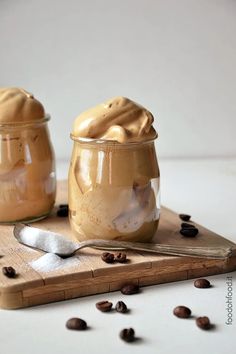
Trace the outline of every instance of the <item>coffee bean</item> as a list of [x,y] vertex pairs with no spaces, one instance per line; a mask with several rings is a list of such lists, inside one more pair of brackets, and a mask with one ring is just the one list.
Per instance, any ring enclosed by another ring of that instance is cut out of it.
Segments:
[[60,207],[57,211],[57,216],[60,217],[68,217],[68,206],[64,206]]
[[201,278],[203,279],[198,279],[194,281],[194,286],[197,288],[210,288],[211,286],[210,282],[206,279],[205,279]]
[[207,330],[211,328],[211,324],[209,318],[206,316],[202,316],[204,317],[199,317],[196,319],[196,323],[198,327],[202,329]]
[[104,262],[109,263],[113,263],[114,261],[114,254],[108,252],[104,252],[103,254],[102,252],[101,258]]
[[5,276],[9,278],[15,278],[16,276],[16,272],[14,268],[10,266],[6,266],[2,268],[2,271]]
[[107,301],[101,301],[96,303],[96,308],[102,312],[107,312],[111,311],[113,304],[111,302]]
[[194,225],[189,223],[184,222],[181,224],[181,228],[186,229],[191,229],[196,227]]
[[191,216],[187,214],[179,214],[179,218],[184,221],[189,221],[191,218]]
[[198,229],[194,227],[195,228],[182,228],[180,231],[181,234],[186,237],[195,237],[198,233]]
[[66,327],[69,329],[74,330],[83,330],[87,329],[87,323],[83,320],[79,318],[73,318],[69,319],[66,323]]
[[139,292],[139,285],[135,284],[134,284],[130,283],[132,284],[127,284],[122,287],[121,289],[121,293],[126,295],[130,295],[135,294]]
[[118,301],[115,307],[116,311],[120,313],[126,313],[128,309],[127,308],[126,304],[122,301]]
[[126,329],[127,328],[123,329],[120,333],[120,338],[125,341],[128,342],[133,342],[135,339],[135,332],[133,328],[128,328]]
[[68,204],[61,204],[60,203],[59,208],[68,208]]
[[127,260],[126,254],[122,252],[118,252],[120,253],[115,254],[115,261],[121,263],[125,263]]
[[173,310],[173,314],[178,317],[181,318],[189,318],[191,314],[191,310],[187,307],[183,306],[178,306]]

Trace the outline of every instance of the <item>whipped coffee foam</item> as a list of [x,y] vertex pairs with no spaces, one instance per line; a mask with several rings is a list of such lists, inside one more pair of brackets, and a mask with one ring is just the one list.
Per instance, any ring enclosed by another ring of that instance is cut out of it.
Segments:
[[32,94],[21,88],[0,88],[0,124],[2,123],[25,122],[38,120],[44,118],[45,114],[44,108],[42,104],[37,100],[36,100]]
[[156,138],[157,134],[152,125],[154,119],[152,114],[147,109],[127,98],[123,97],[115,97],[84,112],[77,117],[75,121],[72,133],[75,137],[109,140],[116,141],[120,143],[139,142]]

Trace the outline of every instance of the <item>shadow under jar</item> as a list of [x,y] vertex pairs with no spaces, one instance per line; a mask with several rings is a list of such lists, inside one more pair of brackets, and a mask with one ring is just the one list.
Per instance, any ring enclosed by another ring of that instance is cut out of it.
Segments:
[[31,222],[44,218],[49,214],[53,207],[55,200],[56,187],[55,160],[53,148],[51,144],[47,123],[50,117],[46,116],[45,118],[32,122],[24,122],[0,125],[0,223]]
[[135,142],[122,144],[114,141],[86,139],[77,138],[71,134],[74,144],[69,172],[69,218],[72,229],[79,240],[92,239],[107,239],[146,242],[151,240],[157,230],[160,212],[159,187],[159,169],[153,140],[142,142]]

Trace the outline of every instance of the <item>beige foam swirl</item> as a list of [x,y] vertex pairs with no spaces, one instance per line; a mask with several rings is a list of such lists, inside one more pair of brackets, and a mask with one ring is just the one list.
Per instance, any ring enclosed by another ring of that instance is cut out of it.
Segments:
[[77,137],[107,140],[113,140],[121,143],[145,141],[156,138],[157,134],[152,125],[154,119],[152,114],[142,106],[124,97],[115,97],[84,112],[77,117],[75,121],[72,134]]
[[25,122],[38,120],[44,118],[45,114],[44,108],[42,104],[37,100],[36,100],[32,94],[20,88],[0,88],[0,124],[5,123]]

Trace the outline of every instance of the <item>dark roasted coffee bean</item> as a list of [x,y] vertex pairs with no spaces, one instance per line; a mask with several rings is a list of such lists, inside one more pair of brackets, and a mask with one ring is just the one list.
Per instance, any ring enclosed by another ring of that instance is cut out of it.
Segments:
[[107,301],[101,301],[96,303],[96,308],[102,312],[107,312],[111,311],[113,304],[111,302]]
[[73,318],[69,319],[66,323],[66,327],[69,329],[74,330],[83,330],[87,329],[87,323],[83,320],[79,318]]
[[191,218],[191,216],[187,214],[179,214],[179,218],[184,221],[189,221]]
[[204,317],[199,317],[196,319],[196,323],[198,327],[202,329],[207,330],[211,328],[211,324],[209,318],[206,316],[202,316]]
[[181,228],[186,229],[191,229],[196,227],[194,225],[189,223],[184,222],[181,224]]
[[189,318],[191,314],[191,310],[187,307],[183,306],[178,306],[173,310],[173,314],[178,317],[181,318]]
[[206,279],[202,278],[200,279],[198,279],[194,281],[194,286],[197,288],[210,288],[211,286],[210,282]]
[[5,276],[9,278],[15,278],[16,276],[16,272],[14,268],[10,266],[6,266],[2,268],[2,271]]
[[186,237],[195,237],[198,233],[198,229],[194,227],[195,228],[183,228],[180,230],[180,234]]
[[60,203],[59,208],[67,208],[68,210],[68,204],[61,204]]
[[120,338],[125,341],[128,342],[133,342],[135,339],[135,332],[133,328],[128,328],[126,329],[127,328],[123,329],[120,333]]
[[126,304],[122,301],[118,301],[115,307],[116,311],[120,313],[125,313],[127,312],[127,308]]
[[121,290],[122,294],[129,295],[135,294],[139,292],[139,285],[135,284],[130,283],[132,284],[127,284],[122,287]]
[[57,212],[57,216],[60,217],[68,217],[68,207],[62,207],[58,209]]
[[108,252],[104,252],[103,254],[102,252],[101,258],[104,262],[109,263],[113,263],[114,261],[114,254]]
[[120,253],[115,254],[115,261],[121,263],[125,263],[127,260],[126,254],[122,252],[118,252]]

